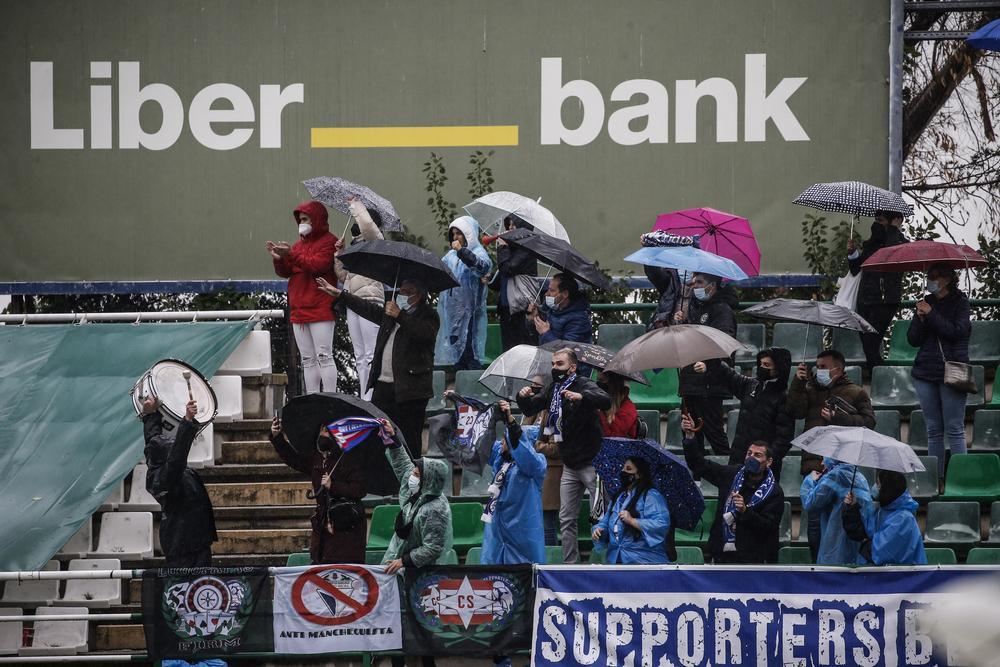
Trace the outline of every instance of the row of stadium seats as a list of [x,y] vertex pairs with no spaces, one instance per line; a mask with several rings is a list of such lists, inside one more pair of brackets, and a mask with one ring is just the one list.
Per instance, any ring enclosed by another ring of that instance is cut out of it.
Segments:
[[24,622],[11,621],[3,622],[2,617],[21,616],[24,610],[18,607],[10,608],[0,608],[0,655],[34,657],[34,661],[42,660],[37,656],[47,656],[74,655],[88,652],[88,621],[44,621],[45,616],[74,614],[85,615],[90,612],[86,606],[67,606],[65,607],[37,607],[34,615],[40,619],[33,622],[31,646],[22,647],[25,635]]
[[[60,593],[60,580],[54,579],[39,580],[9,581],[4,584],[0,605],[24,608],[33,608],[41,606],[76,606],[92,608],[104,608],[121,604],[121,579],[68,579],[64,590]],[[116,570],[121,568],[121,560],[117,558],[72,559],[68,565],[68,571]],[[60,563],[56,560],[50,560],[42,567],[42,571],[60,571]]]

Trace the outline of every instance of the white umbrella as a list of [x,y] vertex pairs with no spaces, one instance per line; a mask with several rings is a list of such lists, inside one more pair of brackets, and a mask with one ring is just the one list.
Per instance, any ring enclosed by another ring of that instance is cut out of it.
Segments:
[[484,230],[503,221],[509,214],[514,214],[533,226],[536,231],[569,242],[569,237],[564,227],[550,210],[534,200],[516,193],[507,191],[498,191],[483,196],[462,207],[467,213],[478,221]]
[[653,330],[625,345],[608,364],[605,370],[616,372],[629,372],[663,368],[682,368],[699,361],[730,357],[734,351],[747,349],[740,341],[717,329],[701,325],[674,325]]
[[917,472],[926,470],[919,458],[910,446],[895,439],[863,427],[831,426],[813,427],[793,440],[792,444],[810,453],[835,459],[848,464],[907,473]]

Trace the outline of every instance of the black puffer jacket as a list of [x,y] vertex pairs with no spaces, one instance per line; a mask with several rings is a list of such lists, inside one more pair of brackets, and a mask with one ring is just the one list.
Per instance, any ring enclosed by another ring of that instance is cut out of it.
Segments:
[[932,382],[943,382],[944,358],[950,361],[969,362],[969,340],[971,332],[970,305],[967,296],[956,288],[941,300],[934,295],[929,295],[924,298],[933,308],[924,318],[915,317],[911,322],[907,334],[908,342],[918,350],[911,373],[914,378]]
[[758,367],[762,358],[770,357],[775,365],[776,377],[763,382],[753,376],[745,376],[727,367],[729,387],[735,397],[741,401],[740,411],[730,459],[730,464],[743,464],[750,443],[758,440],[769,442],[776,460],[782,459],[789,451],[794,433],[795,421],[785,408],[787,392],[787,380],[791,365],[790,352],[783,348],[768,348],[757,352]]
[[[610,396],[594,382],[578,375],[569,387],[569,391],[580,393],[583,397],[580,401],[562,400],[562,441],[558,443],[563,465],[571,469],[578,470],[591,465],[602,444],[603,433],[598,410],[608,410],[611,405]],[[553,381],[543,392],[525,397],[518,396],[517,403],[524,415],[531,417],[550,407],[553,389],[557,385]]]
[[900,303],[902,296],[902,273],[875,272],[861,269],[862,264],[878,250],[884,248],[909,242],[899,229],[891,225],[885,226],[875,222],[872,226],[872,236],[863,243],[859,257],[847,260],[852,276],[862,272],[862,276],[858,289],[857,305],[890,304]]
[[182,419],[173,438],[163,435],[162,417],[158,412],[143,416],[145,455],[148,467],[146,488],[161,506],[163,513],[160,524],[160,536],[161,548],[168,559],[200,551],[218,539],[211,502],[204,485],[196,472],[187,466],[187,459],[197,431],[197,424]]
[[[738,296],[731,286],[727,285],[722,287],[706,301],[702,302],[692,298],[685,323],[709,326],[735,337],[737,328],[734,310],[738,304]],[[691,365],[681,369],[679,379],[679,395],[720,398],[730,398],[731,394],[728,381],[729,368],[722,368],[727,362],[719,359],[705,360],[708,372],[696,373]]]

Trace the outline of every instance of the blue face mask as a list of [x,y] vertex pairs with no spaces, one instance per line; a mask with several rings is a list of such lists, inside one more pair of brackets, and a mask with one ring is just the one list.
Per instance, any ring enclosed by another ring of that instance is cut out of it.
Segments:
[[936,294],[940,291],[940,286],[938,282],[928,278],[925,288],[928,293],[932,294]]
[[700,301],[706,301],[709,297],[707,293],[707,289],[699,287],[700,288],[694,288],[693,294],[696,299]]
[[815,372],[815,378],[818,384],[825,387],[830,385],[832,381],[831,375],[829,369],[819,369],[817,368]]
[[404,311],[409,310],[409,297],[405,295],[401,294],[397,294],[395,298],[396,303],[399,308]]
[[761,471],[761,464],[759,460],[753,457],[746,457],[744,465],[744,469],[746,473],[752,475],[758,475]]

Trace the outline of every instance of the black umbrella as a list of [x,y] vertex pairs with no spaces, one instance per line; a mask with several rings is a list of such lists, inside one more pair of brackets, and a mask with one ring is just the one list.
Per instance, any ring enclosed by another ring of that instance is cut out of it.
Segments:
[[450,271],[438,257],[429,251],[410,243],[378,239],[360,242],[349,247],[338,254],[338,258],[348,271],[394,286],[406,280],[416,280],[423,284],[429,292],[437,292],[460,286],[458,282]]
[[596,265],[573,248],[568,242],[543,234],[536,233],[525,229],[516,229],[500,235],[500,238],[509,243],[523,248],[540,260],[553,266],[570,275],[599,289],[611,289],[610,281],[598,271]]
[[[604,370],[615,355],[612,351],[595,344],[582,343],[570,341],[556,340],[540,345],[541,349],[555,352],[564,348],[571,349],[576,355],[579,362],[599,369]],[[648,386],[651,384],[644,373],[638,372],[612,371],[628,379]]]
[[[369,402],[354,396],[342,394],[316,393],[295,397],[282,408],[281,418],[284,432],[292,448],[301,454],[308,455],[314,452],[320,429],[323,425],[345,417],[369,417],[391,421],[386,414]],[[378,495],[393,495],[399,491],[399,483],[385,455],[385,447],[376,430],[364,441],[342,455],[362,458],[362,468],[365,472],[366,493]],[[399,429],[393,424],[396,432],[395,439],[406,447],[406,443]]]

